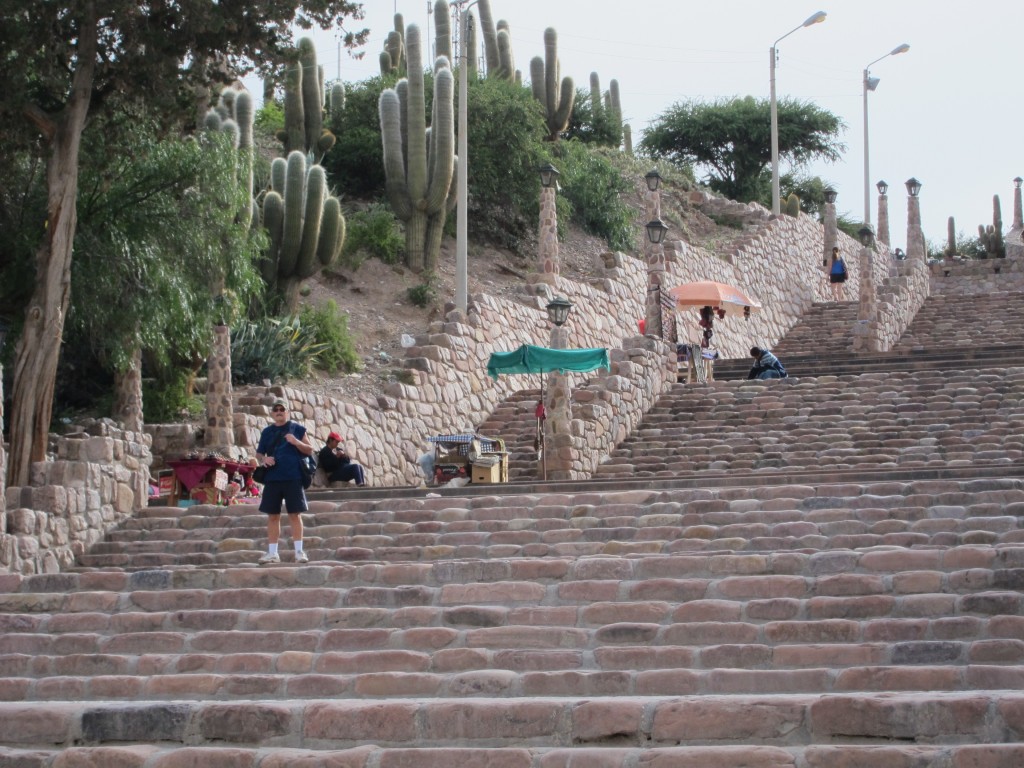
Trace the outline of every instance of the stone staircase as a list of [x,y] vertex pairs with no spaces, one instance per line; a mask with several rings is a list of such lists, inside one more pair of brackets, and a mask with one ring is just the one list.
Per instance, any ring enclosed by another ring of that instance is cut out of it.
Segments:
[[936,351],[947,348],[1024,347],[1024,295],[1016,292],[995,292],[983,295],[935,295],[927,299],[894,349],[901,352],[925,349]]
[[[260,568],[266,521],[253,506],[144,509],[62,574],[0,577],[0,768],[183,768],[187,766],[387,768],[1021,768],[1024,754],[1024,368],[995,362],[928,378],[908,366],[911,354],[894,355],[880,371],[764,382],[728,382],[672,389],[592,480],[449,489],[374,489],[313,494],[305,532],[309,564],[284,563]],[[520,445],[511,425],[524,423],[532,452],[534,390],[479,429]]]
[[540,388],[517,391],[499,405],[485,422],[476,428],[481,435],[502,437],[509,455],[509,481],[536,479],[539,475],[537,453],[535,448],[536,430],[535,410],[541,395]]
[[852,348],[851,331],[857,320],[858,306],[856,302],[815,302],[803,315],[798,323],[789,330],[773,351],[784,361],[796,356],[808,355],[812,353],[827,357],[849,354]]

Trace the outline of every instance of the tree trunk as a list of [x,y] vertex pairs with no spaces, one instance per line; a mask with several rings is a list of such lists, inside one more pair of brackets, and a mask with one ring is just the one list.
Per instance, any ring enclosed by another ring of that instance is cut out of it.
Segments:
[[49,426],[52,415],[54,387],[64,324],[70,300],[70,271],[77,217],[76,204],[80,143],[89,108],[95,62],[97,35],[95,2],[86,2],[79,37],[77,64],[67,102],[62,112],[54,118],[35,108],[25,116],[37,126],[49,144],[50,154],[47,165],[48,213],[43,240],[36,253],[35,289],[27,309],[23,333],[17,345],[14,367],[10,427],[10,452],[7,481],[9,487],[28,485],[31,463],[45,459]]

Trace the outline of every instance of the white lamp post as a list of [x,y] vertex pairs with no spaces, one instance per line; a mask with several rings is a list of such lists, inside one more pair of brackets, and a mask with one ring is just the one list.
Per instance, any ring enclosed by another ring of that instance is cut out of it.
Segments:
[[474,0],[460,10],[459,57],[458,149],[457,176],[456,262],[456,292],[455,303],[458,310],[465,313],[468,305],[468,139],[468,49],[469,9],[476,5],[479,0]]
[[777,111],[776,82],[777,44],[784,38],[804,27],[812,26],[825,20],[827,13],[819,11],[808,18],[800,25],[776,40],[770,49],[770,97],[771,131],[772,192],[772,214],[780,215],[779,162],[779,144]]
[[870,196],[869,149],[868,115],[868,91],[874,91],[879,82],[878,78],[869,77],[869,68],[874,64],[890,56],[901,54],[909,50],[910,46],[904,43],[883,56],[869,63],[863,70],[863,118],[864,148],[864,225],[870,225],[871,221]]

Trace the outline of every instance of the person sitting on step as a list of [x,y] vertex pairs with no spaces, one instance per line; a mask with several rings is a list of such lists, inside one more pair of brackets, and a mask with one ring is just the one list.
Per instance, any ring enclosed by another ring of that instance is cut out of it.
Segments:
[[769,351],[755,346],[751,348],[750,353],[755,361],[748,375],[747,380],[757,379],[761,380],[787,378],[788,375],[784,367],[777,357]]
[[355,481],[358,488],[366,486],[364,468],[360,463],[354,461],[338,444],[343,440],[338,432],[331,432],[328,436],[324,447],[320,451],[318,457],[318,465],[326,472],[328,483]]

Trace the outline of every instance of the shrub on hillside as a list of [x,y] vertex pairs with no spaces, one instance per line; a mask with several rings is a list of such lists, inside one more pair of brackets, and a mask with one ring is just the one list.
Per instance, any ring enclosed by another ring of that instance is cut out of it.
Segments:
[[634,244],[635,229],[632,212],[619,196],[632,187],[605,153],[618,150],[606,150],[572,141],[561,143],[557,149],[558,158],[554,161],[560,172],[559,182],[562,195],[571,205],[573,219],[588,232],[604,238],[611,248],[621,250],[631,249]]
[[317,342],[314,328],[303,325],[299,316],[290,316],[280,319],[266,317],[252,321],[243,319],[233,327],[231,337],[232,383],[238,385],[258,383],[266,379],[277,382],[303,378],[310,374],[324,348],[323,344]]
[[387,264],[401,264],[405,243],[405,239],[398,220],[390,208],[382,204],[374,204],[365,210],[349,215],[346,238],[343,250],[342,263],[350,269],[357,269],[366,255],[378,259]]
[[300,313],[300,320],[303,327],[310,329],[315,342],[320,348],[316,358],[317,367],[332,374],[340,372],[350,373],[359,370],[361,362],[347,326],[348,316],[340,311],[333,300],[329,300],[325,303],[317,306],[305,306]]

